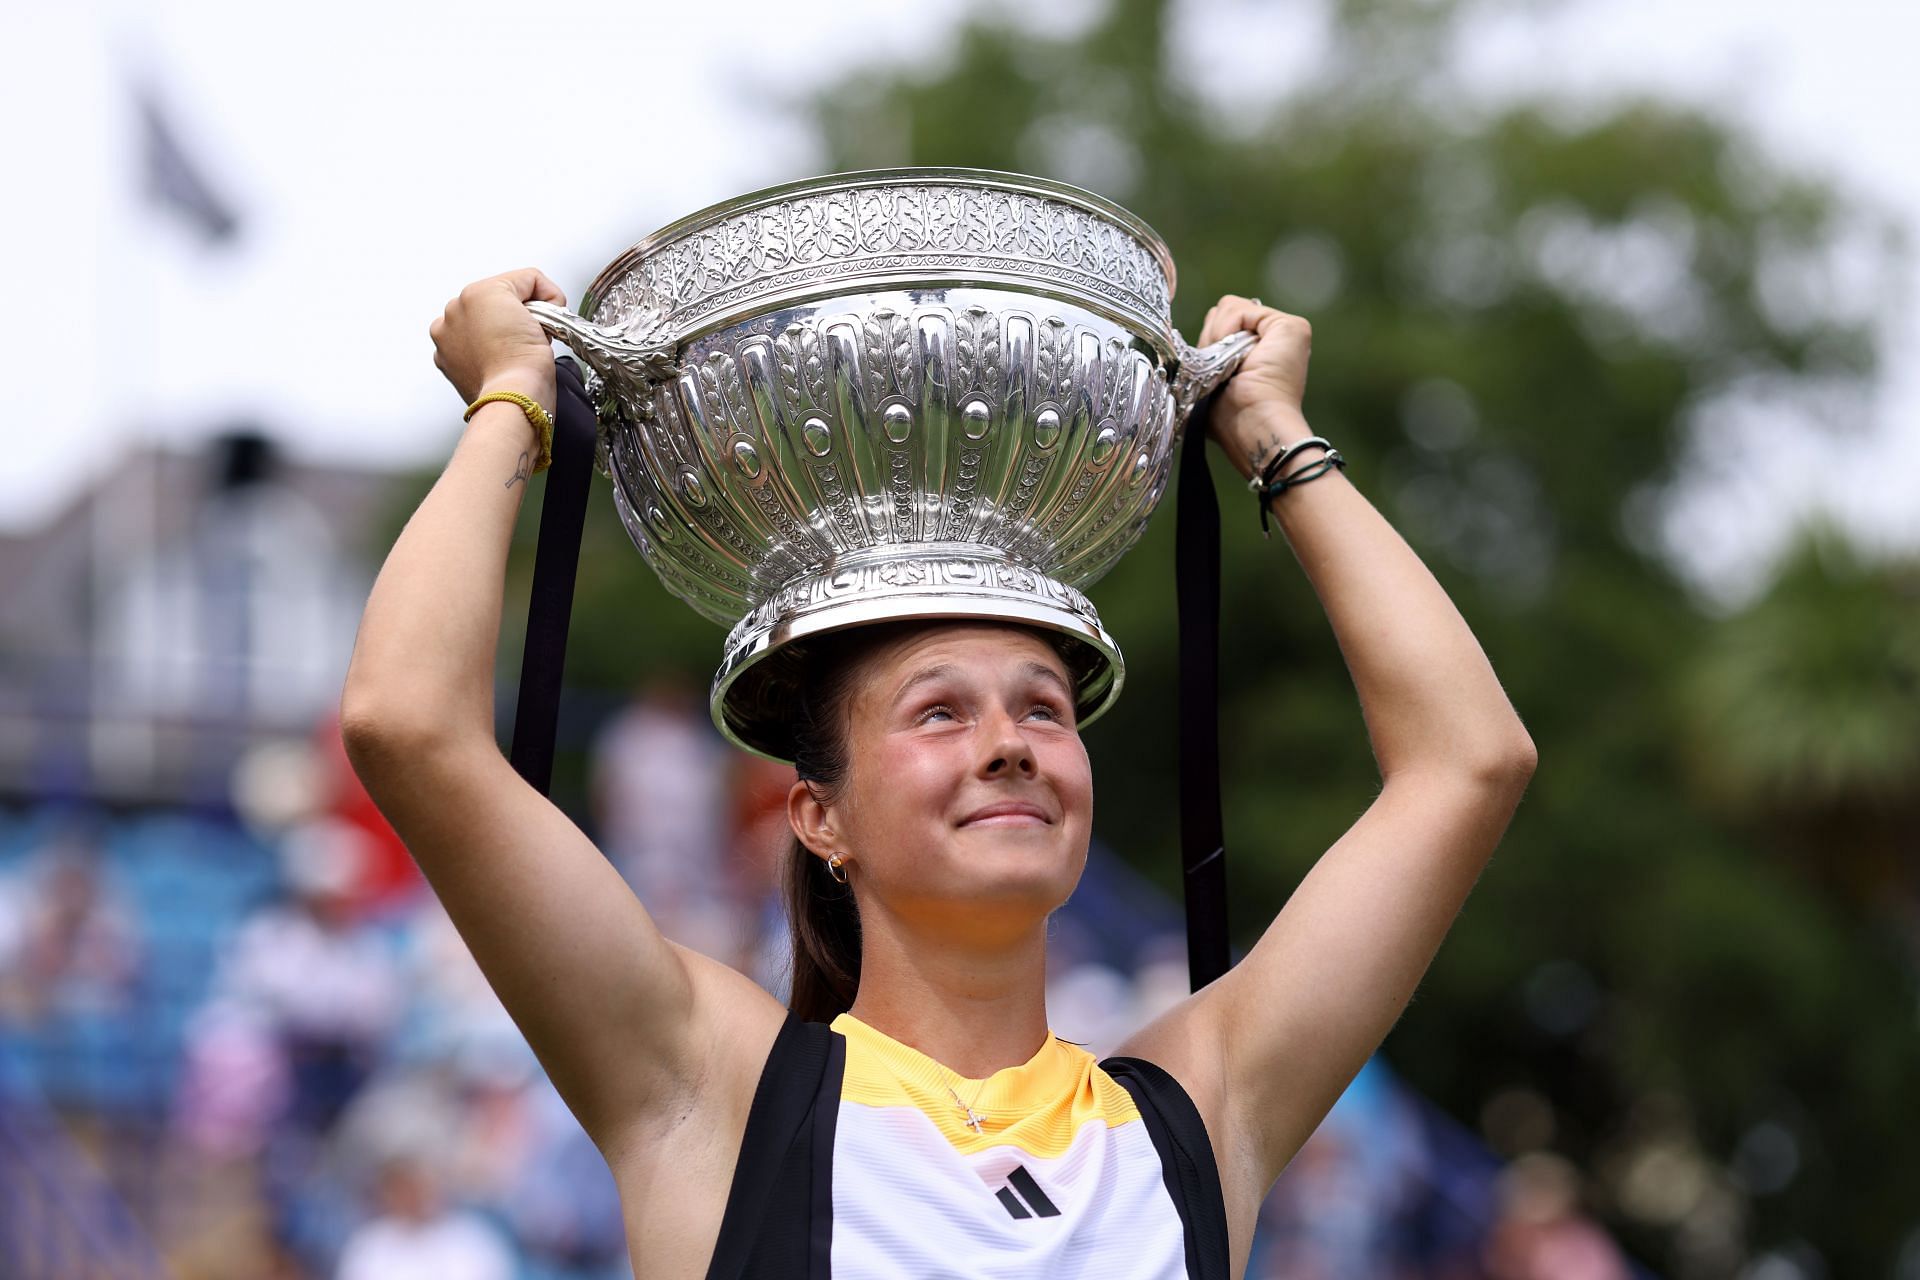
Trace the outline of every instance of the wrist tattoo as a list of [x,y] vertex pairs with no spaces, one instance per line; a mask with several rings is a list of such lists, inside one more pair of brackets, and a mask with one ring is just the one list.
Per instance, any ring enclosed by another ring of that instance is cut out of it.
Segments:
[[530,451],[522,451],[518,460],[515,471],[505,483],[504,487],[510,489],[517,483],[530,480]]

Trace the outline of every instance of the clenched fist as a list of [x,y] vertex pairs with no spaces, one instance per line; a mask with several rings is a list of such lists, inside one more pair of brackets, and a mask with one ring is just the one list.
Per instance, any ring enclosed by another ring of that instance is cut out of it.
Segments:
[[549,339],[524,304],[535,299],[565,306],[566,296],[543,272],[529,267],[473,282],[448,303],[442,316],[432,322],[428,330],[435,346],[435,363],[466,403],[487,390],[514,390],[531,396],[552,414],[556,399],[554,359]]
[[1202,348],[1240,330],[1256,333],[1258,340],[1216,398],[1209,433],[1241,474],[1249,478],[1286,445],[1312,434],[1304,419],[1302,405],[1311,346],[1311,327],[1305,319],[1238,296],[1226,295],[1208,312],[1198,341]]

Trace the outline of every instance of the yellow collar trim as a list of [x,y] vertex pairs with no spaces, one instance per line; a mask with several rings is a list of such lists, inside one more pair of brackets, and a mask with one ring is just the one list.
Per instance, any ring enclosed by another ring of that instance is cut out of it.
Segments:
[[[1063,1155],[1083,1124],[1098,1118],[1111,1127],[1140,1118],[1131,1096],[1107,1075],[1087,1051],[1050,1035],[1026,1063],[1004,1069],[983,1080],[965,1077],[844,1012],[830,1025],[848,1041],[842,1100],[874,1107],[911,1107],[924,1113],[956,1148],[966,1153],[994,1146],[1015,1145],[1039,1159]],[[968,1125],[968,1107],[981,1123],[978,1131]]]

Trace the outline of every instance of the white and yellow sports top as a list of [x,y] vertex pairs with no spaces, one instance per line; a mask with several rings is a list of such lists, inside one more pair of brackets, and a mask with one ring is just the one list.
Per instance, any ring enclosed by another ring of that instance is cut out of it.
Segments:
[[1099,1063],[1080,1047],[1051,1036],[1030,1061],[981,1080],[967,1079],[844,1013],[829,1026],[789,1018],[768,1056],[751,1109],[708,1280],[932,1280],[1072,1280],[1224,1280],[1228,1273],[1224,1206],[1209,1139],[1192,1101],[1166,1071],[1139,1059],[1111,1058]]

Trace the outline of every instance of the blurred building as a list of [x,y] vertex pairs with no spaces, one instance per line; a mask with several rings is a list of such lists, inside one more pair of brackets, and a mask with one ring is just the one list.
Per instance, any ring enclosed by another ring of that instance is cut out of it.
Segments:
[[238,429],[196,454],[149,448],[131,452],[41,528],[0,539],[0,796],[79,796],[121,802],[223,801],[232,765],[246,747],[261,740],[307,734],[336,701],[371,578],[365,537],[378,518],[392,479],[383,474],[285,460],[259,432]]

